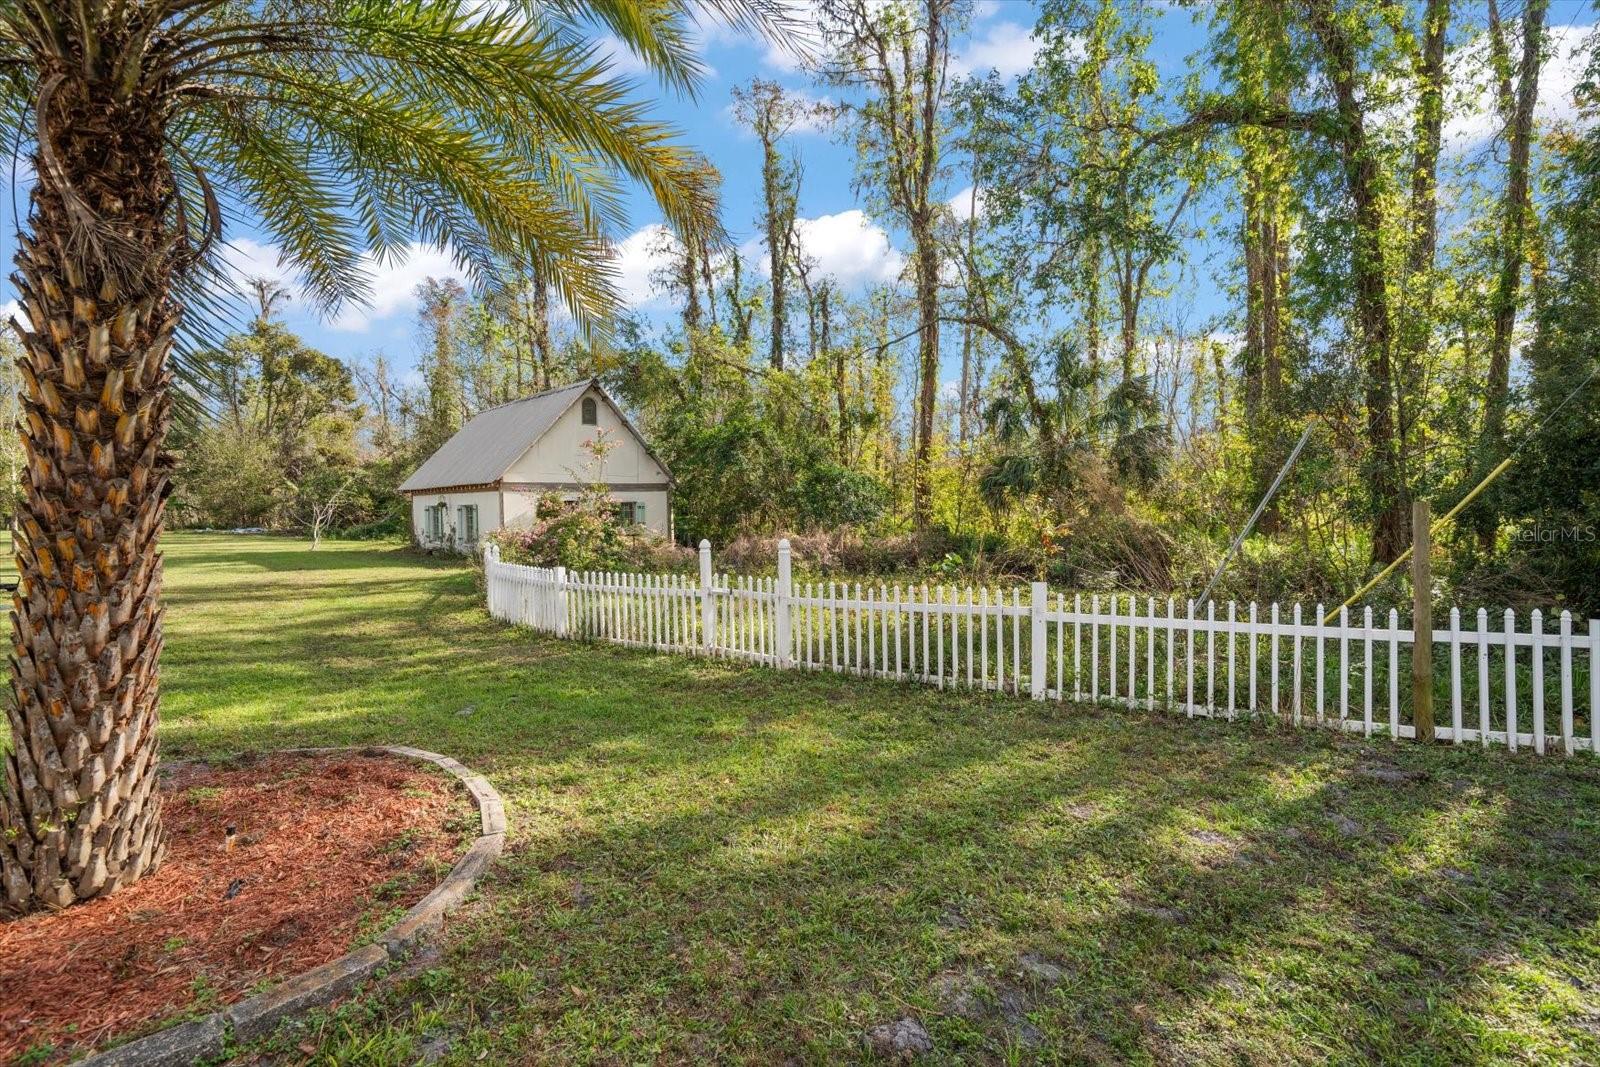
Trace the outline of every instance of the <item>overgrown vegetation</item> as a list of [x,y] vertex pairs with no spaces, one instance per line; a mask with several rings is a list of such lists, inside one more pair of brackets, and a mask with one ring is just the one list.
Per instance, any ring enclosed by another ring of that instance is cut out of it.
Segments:
[[[624,322],[608,344],[589,344],[557,316],[534,276],[476,296],[441,280],[422,286],[418,384],[401,385],[385,356],[344,372],[301,356],[268,316],[221,351],[219,366],[244,369],[224,417],[185,445],[179,511],[193,524],[295,526],[332,483],[279,477],[286,465],[356,472],[340,522],[382,532],[406,528],[390,488],[477,409],[593,374],[625,402],[677,476],[676,531],[680,544],[761,545],[789,532],[857,571],[1009,572],[1078,587],[1196,594],[1307,426],[1309,444],[1218,592],[1226,598],[1339,600],[1407,542],[1411,498],[1430,497],[1439,515],[1508,454],[1513,469],[1438,540],[1439,593],[1463,606],[1598,609],[1600,453],[1594,185],[1599,142],[1593,76],[1579,86],[1570,119],[1545,119],[1531,107],[1541,71],[1555,62],[1593,65],[1594,35],[1553,37],[1542,1],[1507,12],[1439,1],[1400,7],[1368,0],[1266,6],[1241,0],[1177,12],[1145,0],[1047,0],[1038,7],[1034,64],[1017,80],[957,77],[950,65],[970,12],[955,0],[827,0],[816,9],[821,43],[804,70],[826,106],[763,79],[736,89],[732,117],[751,128],[762,184],[756,204],[721,204],[723,218],[753,218],[764,248],[752,258],[699,219],[670,228],[659,240],[657,281],[676,309]],[[865,289],[842,286],[807,253],[796,127],[821,122],[854,150],[862,202],[906,250],[901,278]],[[1230,307],[1198,317],[1187,295],[1201,271],[1229,279]],[[1187,67],[1161,62],[1171,19],[1193,21]],[[268,396],[284,387],[321,407],[306,423]],[[1404,600],[1403,575],[1379,598]],[[352,425],[351,387],[360,395],[361,427]]]

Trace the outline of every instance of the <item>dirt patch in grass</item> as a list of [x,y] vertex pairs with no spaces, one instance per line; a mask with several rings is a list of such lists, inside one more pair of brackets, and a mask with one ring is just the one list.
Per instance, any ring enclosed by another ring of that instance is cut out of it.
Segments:
[[[287,978],[337,958],[360,940],[381,930],[439,882],[476,826],[469,799],[456,785],[410,762],[384,756],[341,754],[316,757],[279,755],[220,765],[173,764],[163,783],[170,850],[161,872],[113,895],[65,911],[0,922],[0,1061],[52,1062],[115,1038],[134,1036],[176,1017],[203,1014],[244,998],[276,979]],[[236,830],[233,848],[224,847],[229,826]]]

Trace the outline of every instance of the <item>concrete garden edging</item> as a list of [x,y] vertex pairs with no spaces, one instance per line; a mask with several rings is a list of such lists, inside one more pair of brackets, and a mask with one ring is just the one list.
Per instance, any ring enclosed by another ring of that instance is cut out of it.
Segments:
[[281,1022],[315,1008],[324,1007],[355,990],[385,964],[400,960],[442,929],[446,915],[458,908],[502,850],[507,825],[503,800],[488,781],[450,757],[405,745],[338,748],[303,748],[274,750],[274,754],[324,755],[344,751],[370,755],[384,754],[432,763],[456,777],[471,794],[480,812],[481,833],[441,883],[373,943],[314,969],[285,980],[262,993],[198,1019],[172,1027],[78,1061],[77,1067],[178,1067],[223,1057],[227,1042],[249,1043],[270,1035]]

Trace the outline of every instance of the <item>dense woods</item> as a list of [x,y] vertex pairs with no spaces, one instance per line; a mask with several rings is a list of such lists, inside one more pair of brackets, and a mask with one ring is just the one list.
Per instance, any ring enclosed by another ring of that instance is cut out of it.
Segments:
[[[627,318],[610,334],[577,331],[536,279],[474,293],[444,280],[425,285],[416,326],[421,375],[404,384],[383,354],[349,368],[307,349],[279,325],[267,290],[253,325],[214,353],[225,387],[214,417],[183,430],[176,508],[193,525],[296,527],[333,498],[334,526],[405,533],[406,515],[391,487],[477,409],[595,373],[631,408],[678,478],[678,538],[759,543],[780,531],[814,535],[811,557],[847,570],[1011,571],[1081,587],[1198,592],[1307,429],[1306,444],[1221,587],[1233,595],[1341,598],[1410,543],[1411,500],[1426,497],[1440,515],[1509,456],[1513,463],[1437,540],[1435,571],[1457,602],[1600,608],[1600,415],[1596,184],[1600,161],[1593,35],[1551,33],[1549,4],[1382,3],[1377,0],[1226,1],[1183,9],[1195,27],[1181,68],[1156,55],[1163,6],[1131,0],[1050,0],[1038,7],[1033,65],[1017,78],[957,75],[951,53],[972,12],[955,0],[825,0],[806,70],[811,96],[759,79],[732,89],[729,116],[748,129],[762,185],[758,203],[721,203],[725,227],[756,233],[758,257],[703,221],[675,224],[659,243],[657,282],[675,309]],[[892,231],[905,268],[892,283],[848,288],[820,270],[803,242],[804,181],[794,131],[820,108],[832,134],[853,151],[862,206]],[[1590,71],[1555,119],[1539,110],[1541,76],[1552,63]],[[1225,311],[1200,313],[1189,296],[1204,275],[1228,293]]]

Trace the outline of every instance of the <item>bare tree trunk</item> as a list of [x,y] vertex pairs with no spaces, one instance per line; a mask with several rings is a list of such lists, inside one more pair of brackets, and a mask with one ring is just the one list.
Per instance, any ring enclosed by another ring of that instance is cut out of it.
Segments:
[[1396,399],[1399,445],[1403,469],[1412,469],[1411,457],[1420,454],[1423,444],[1416,439],[1422,428],[1422,366],[1431,338],[1435,288],[1432,276],[1437,248],[1437,171],[1443,119],[1446,39],[1450,13],[1449,0],[1428,0],[1423,17],[1423,41],[1417,62],[1418,97],[1415,118],[1410,215],[1410,242],[1407,255],[1405,311],[1401,318],[1398,374],[1400,386]]
[[[157,781],[162,562],[158,547],[171,464],[162,447],[170,421],[168,354],[181,311],[168,292],[174,264],[168,214],[175,189],[164,151],[164,114],[147,108],[144,96],[113,102],[108,79],[90,81],[75,67],[46,72],[38,102],[42,128],[28,226],[16,256],[19,293],[36,332],[25,331],[23,445],[28,454],[15,553],[20,582],[13,604],[12,700],[7,708],[12,740],[0,802],[0,888],[10,908],[61,907],[113,891],[160,867],[166,851]],[[116,204],[115,230],[102,218],[83,217]]]
[[1135,289],[1133,253],[1128,249],[1119,256],[1118,285],[1119,308],[1121,320],[1120,330],[1122,382],[1126,383],[1135,376],[1138,300]]
[[[1529,167],[1534,109],[1536,105],[1544,20],[1549,0],[1527,0],[1522,19],[1522,47],[1514,105],[1508,119],[1509,156],[1502,202],[1500,268],[1491,300],[1492,331],[1483,424],[1481,469],[1484,474],[1505,455],[1505,421],[1509,389],[1511,350],[1523,266],[1527,258],[1527,244],[1531,210]],[[1498,523],[1492,495],[1483,505],[1478,526],[1480,541],[1487,547],[1493,540]],[[1497,40],[1502,40],[1497,6],[1490,0],[1491,34]]]
[[1100,297],[1100,268],[1102,256],[1097,237],[1091,236],[1083,263],[1085,343],[1088,364],[1093,374],[1092,392],[1098,397],[1099,385],[1098,372],[1101,366]]
[[1355,210],[1351,266],[1358,333],[1362,352],[1368,457],[1364,470],[1372,515],[1372,560],[1387,563],[1405,548],[1407,517],[1396,443],[1393,407],[1391,319],[1384,267],[1378,163],[1368,141],[1364,114],[1359,95],[1355,50],[1329,0],[1310,0],[1311,23],[1324,55],[1324,61],[1335,96],[1338,146],[1343,160],[1345,184]]
[[[963,327],[961,371],[959,389],[959,411],[958,430],[960,443],[964,449],[971,439],[969,421],[972,405],[972,366],[974,327],[969,323]],[[967,260],[970,270],[976,270],[977,266],[974,252],[978,187],[975,161],[972,187],[969,194],[968,215],[966,230]],[[970,317],[975,314],[971,291],[972,283],[969,279],[966,312]]]
[[[1288,239],[1281,222],[1285,195],[1276,169],[1282,147],[1278,131],[1251,130],[1244,154],[1244,251],[1247,278],[1244,377],[1245,427],[1252,444],[1253,488],[1257,499],[1264,497],[1284,457],[1283,437],[1284,397],[1284,323],[1288,291]],[[1281,519],[1276,499],[1268,503],[1258,522],[1258,529],[1267,534],[1278,531]]]
[[763,155],[763,189],[765,204],[765,225],[769,256],[771,303],[771,328],[769,361],[772,369],[782,371],[785,367],[785,350],[787,330],[787,227],[783,225],[782,211],[780,203],[781,164],[770,128],[763,127],[761,136]]
[[706,314],[709,326],[713,328],[718,324],[716,305],[716,291],[714,283],[709,244],[703,237],[696,236],[692,239],[696,247],[696,258],[699,265],[706,302]]
[[916,267],[916,288],[919,323],[918,340],[918,391],[913,504],[913,518],[918,529],[925,527],[931,519],[931,469],[939,359],[938,263],[932,250],[933,240],[924,225],[913,230],[913,240],[917,247],[928,251],[919,255]]
[[549,332],[549,301],[548,286],[544,280],[536,277],[533,284],[532,302],[531,343],[538,371],[538,389],[547,391],[552,385],[552,365]]

